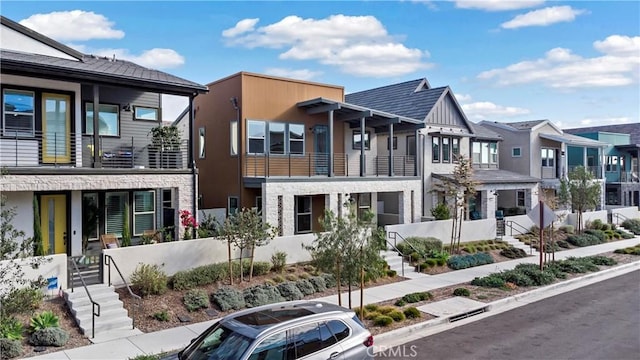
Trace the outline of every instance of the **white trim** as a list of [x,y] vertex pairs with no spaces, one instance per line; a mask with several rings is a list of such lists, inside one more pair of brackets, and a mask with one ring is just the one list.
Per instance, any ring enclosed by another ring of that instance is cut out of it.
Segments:
[[[511,150],[511,157],[513,157],[517,158],[522,157],[522,147],[512,147]],[[514,152],[517,148],[519,151],[519,155],[515,155]]]

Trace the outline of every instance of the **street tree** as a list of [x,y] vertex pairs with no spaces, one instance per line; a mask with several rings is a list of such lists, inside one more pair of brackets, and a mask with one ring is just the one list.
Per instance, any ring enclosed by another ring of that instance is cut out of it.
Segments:
[[573,211],[577,213],[577,232],[582,234],[583,224],[583,212],[596,208],[600,201],[601,190],[601,186],[598,182],[594,180],[592,173],[582,166],[579,166],[569,173],[569,180],[568,184],[570,197],[570,201]]
[[464,217],[468,210],[470,199],[476,196],[476,187],[480,184],[473,177],[473,168],[471,159],[464,156],[456,156],[457,163],[450,177],[442,177],[435,183],[432,191],[444,194],[446,202],[450,209],[452,216],[452,224],[450,246],[450,253],[456,253],[460,252],[460,241],[462,225]]

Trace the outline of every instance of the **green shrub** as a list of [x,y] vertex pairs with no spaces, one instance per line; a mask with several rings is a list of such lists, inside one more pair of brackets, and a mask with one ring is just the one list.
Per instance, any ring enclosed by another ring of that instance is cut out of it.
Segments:
[[386,275],[389,277],[396,277],[397,275],[397,271],[395,270],[390,269],[386,270]]
[[410,256],[411,261],[418,261],[422,259],[422,255],[415,251],[411,253]]
[[327,288],[332,288],[337,286],[337,283],[334,275],[325,273],[325,274],[320,275],[324,278]]
[[285,278],[280,275],[277,275],[272,278],[272,279],[274,282],[278,284],[279,283],[283,283],[285,280]]
[[262,261],[254,261],[253,268],[253,276],[259,276],[268,274],[271,271],[272,265],[270,262]]
[[171,287],[176,290],[188,290],[200,286],[212,284],[225,279],[228,277],[228,263],[216,263],[214,264],[206,265],[197,267],[190,270],[180,271],[175,274],[171,277]]
[[298,300],[303,299],[304,295],[297,286],[295,282],[289,282],[285,282],[277,285],[276,287],[283,298],[284,298],[288,301]]
[[20,321],[13,317],[4,317],[0,319],[0,338],[4,338],[12,340],[22,340],[23,336],[24,326]]
[[382,306],[378,307],[377,311],[381,314],[386,315],[393,311],[394,311],[397,309],[393,306],[387,305],[386,306]]
[[617,260],[604,256],[594,255],[596,256],[590,256],[585,259],[587,259],[592,263],[595,265],[612,266],[617,264]]
[[616,233],[619,234],[622,239],[630,239],[635,237],[635,236],[625,231],[620,229],[615,229]]
[[143,355],[138,355],[132,358],[127,359],[129,360],[160,360],[162,359],[162,355],[160,354],[141,354]]
[[467,245],[463,247],[463,251],[464,251],[471,254],[476,253],[477,251],[476,247],[473,245]]
[[453,295],[456,296],[461,296],[468,297],[470,296],[470,292],[468,289],[464,288],[457,288],[453,291]]
[[10,339],[0,338],[0,354],[2,355],[2,359],[9,359],[17,357],[23,355],[23,350],[21,342],[22,341]]
[[615,253],[633,255],[640,255],[640,245],[635,245],[637,246],[624,248],[620,249],[617,249],[614,251]]
[[498,274],[506,283],[511,283],[516,285],[520,287],[524,287],[533,286],[533,282],[527,275],[520,271],[514,269],[512,270],[507,270]]
[[471,281],[471,285],[483,287],[500,288],[504,287],[506,284],[505,280],[498,274],[492,274],[482,277],[476,277]]
[[237,289],[230,287],[221,287],[215,291],[212,295],[212,299],[215,304],[219,307],[221,311],[238,310],[244,308],[246,305],[243,292]]
[[441,252],[443,248],[442,241],[436,238],[432,237],[408,237],[405,242],[398,243],[399,249],[403,254],[412,253],[412,258],[416,260],[424,258],[430,254],[434,252]]
[[564,248],[566,249],[570,248],[570,246],[568,242],[564,240],[560,240],[556,241],[556,243],[560,248]]
[[431,209],[431,213],[435,220],[443,220],[450,219],[451,217],[449,208],[446,204],[442,203],[438,203],[435,207]]
[[607,241],[607,237],[603,230],[597,229],[587,229],[583,231],[585,234],[589,234],[594,236],[598,238],[600,241],[600,243],[603,243]]
[[404,321],[406,318],[405,314],[401,311],[397,310],[394,310],[387,313],[387,316],[391,317],[393,320],[397,322]]
[[168,310],[162,310],[157,312],[152,315],[153,318],[159,321],[165,322],[169,321],[169,315],[167,311]]
[[603,224],[602,220],[598,219],[596,219],[592,221],[588,227],[589,229],[602,230]]
[[140,292],[142,296],[163,294],[167,289],[167,275],[163,272],[157,264],[139,264],[131,275],[131,282]]
[[416,293],[411,293],[404,295],[401,299],[405,301],[407,303],[416,303],[422,301],[429,300],[433,298],[433,295],[429,292],[414,292]]
[[33,316],[30,320],[30,331],[35,331],[47,328],[54,327],[59,327],[59,317],[51,311],[45,311],[41,313]]
[[597,237],[593,235],[586,233],[579,235],[572,235],[568,237],[567,238],[567,242],[575,246],[581,247],[595,245],[602,243],[602,241]]
[[296,285],[301,292],[305,296],[314,294],[316,291],[315,287],[313,285],[309,280],[305,279],[301,279],[296,282]]
[[425,264],[430,267],[435,267],[437,264],[437,260],[435,259],[430,258],[425,260]]
[[389,316],[383,315],[379,315],[373,319],[373,324],[376,326],[385,327],[390,325],[395,320]]
[[285,277],[286,280],[289,281],[296,281],[298,280],[298,276],[294,274],[287,274]]
[[286,264],[287,253],[282,251],[279,251],[272,254],[271,258],[272,268],[274,272],[281,273],[284,271]]
[[378,310],[378,305],[374,304],[368,304],[364,306],[364,309],[369,312],[373,312]]
[[606,223],[604,224],[603,225],[601,229],[602,230],[606,232],[607,231],[612,231],[612,227],[611,224]]
[[636,235],[640,235],[640,219],[626,219],[621,225],[622,227]]
[[65,345],[69,339],[69,335],[68,332],[58,327],[49,327],[47,328],[39,329],[33,332],[30,337],[29,341],[32,345],[37,346],[54,346],[59,347]]
[[573,234],[575,230],[574,226],[572,225],[564,225],[560,227],[559,230],[567,234]]
[[513,259],[519,258],[523,258],[527,256],[526,252],[522,249],[513,247],[509,247],[501,250],[500,255]]
[[372,311],[365,314],[365,319],[369,320],[373,320],[382,314],[376,311]]
[[2,307],[1,312],[5,315],[9,315],[25,313],[31,313],[41,305],[44,295],[40,289],[33,287],[27,287],[23,288],[15,289],[12,291],[2,299]]
[[453,256],[448,259],[447,264],[451,269],[456,270],[482,265],[493,263],[494,261],[490,254],[486,253],[477,253],[475,254],[463,255],[459,255]]
[[247,307],[257,307],[263,305],[284,301],[284,299],[276,287],[268,285],[258,285],[246,289],[243,291],[244,299]]
[[198,310],[202,308],[208,308],[210,303],[209,302],[209,298],[205,290],[199,289],[191,289],[186,292],[183,299],[184,304],[188,311],[190,312]]
[[314,276],[309,279],[309,280],[314,287],[316,292],[322,292],[328,289],[327,288],[326,282],[324,277],[320,276]]
[[419,318],[422,316],[420,311],[417,308],[413,307],[409,307],[405,309],[404,308],[403,314],[404,312],[405,317],[409,319]]
[[298,275],[299,279],[308,279],[312,276],[308,273],[305,272]]
[[398,299],[394,304],[396,306],[401,307],[406,305],[407,303],[406,301],[402,299]]

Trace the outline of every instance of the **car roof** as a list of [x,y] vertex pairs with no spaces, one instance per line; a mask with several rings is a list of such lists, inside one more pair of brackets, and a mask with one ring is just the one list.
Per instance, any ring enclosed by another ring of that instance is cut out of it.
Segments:
[[248,337],[255,338],[266,332],[285,328],[292,324],[303,320],[322,319],[339,314],[352,313],[352,310],[333,304],[320,301],[305,300],[284,302],[262,306],[241,311],[228,315],[221,320],[221,325]]

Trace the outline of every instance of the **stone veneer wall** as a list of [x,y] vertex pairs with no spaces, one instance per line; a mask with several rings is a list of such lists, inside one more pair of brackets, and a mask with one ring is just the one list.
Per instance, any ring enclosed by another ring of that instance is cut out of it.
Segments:
[[[328,208],[337,214],[339,206],[338,202],[339,194],[391,192],[401,192],[403,201],[400,202],[399,216],[402,223],[409,223],[420,220],[421,202],[420,196],[415,195],[421,193],[421,179],[395,179],[391,178],[371,179],[367,178],[366,180],[340,180],[318,181],[286,181],[278,182],[270,181],[262,184],[263,206],[266,222],[275,226],[278,224],[278,196],[282,196],[282,216],[283,222],[282,236],[294,235],[295,229],[295,196],[323,194],[328,195]],[[413,214],[411,214],[411,190],[414,190],[414,199]],[[376,212],[376,197],[372,195],[372,210]],[[347,199],[343,194],[342,198]]]

